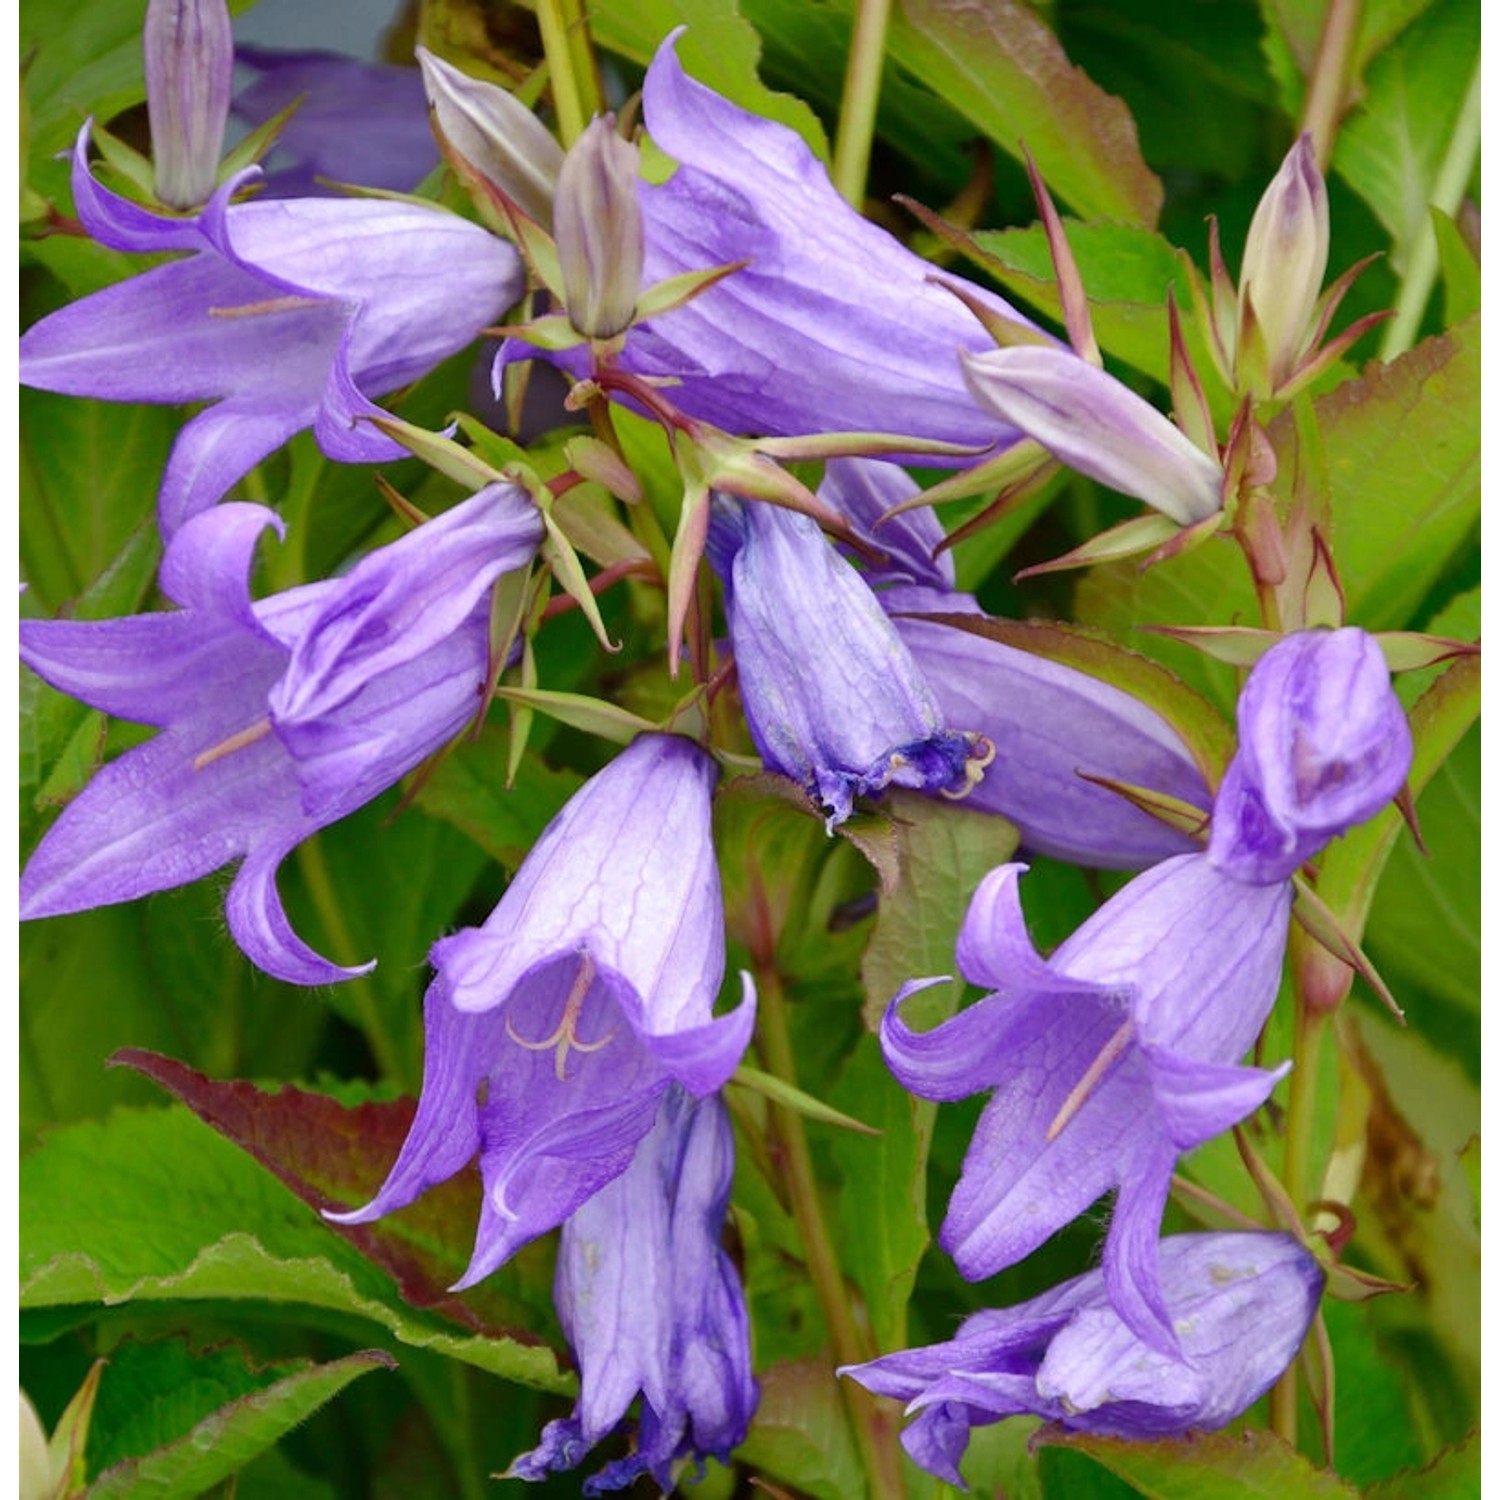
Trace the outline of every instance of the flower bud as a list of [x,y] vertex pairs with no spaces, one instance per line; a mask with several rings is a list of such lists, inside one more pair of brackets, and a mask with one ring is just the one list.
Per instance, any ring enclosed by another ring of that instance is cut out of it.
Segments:
[[233,40],[226,0],[149,0],[144,27],[144,51],[147,97],[157,195],[163,203],[179,208],[194,208],[207,200],[215,187],[232,89]]
[[960,356],[966,382],[977,400],[995,415],[1021,429],[1070,468],[1147,503],[1184,527],[1205,520],[1221,508],[1221,468],[1177,427],[1119,381],[1063,348],[1018,347]]
[[563,157],[562,149],[542,123],[511,94],[497,85],[470,77],[419,45],[415,50],[435,124],[451,164],[463,179],[477,181],[545,227],[551,225],[553,197]]
[[1329,254],[1329,216],[1325,184],[1317,166],[1310,135],[1304,133],[1292,148],[1259,203],[1250,226],[1242,264],[1239,290],[1242,325],[1245,303],[1250,302],[1265,341],[1273,390],[1290,376],[1309,341]]
[[569,320],[577,331],[591,338],[608,339],[622,332],[632,320],[641,285],[645,238],[638,200],[639,150],[616,133],[612,115],[594,120],[562,160],[554,206],[554,227]]
[[1306,631],[1287,636],[1263,656],[1250,674],[1238,704],[1239,748],[1216,798],[1209,854],[1218,868],[1238,879],[1261,883],[1285,880],[1332,839],[1374,816],[1400,790],[1411,764],[1412,742],[1402,707],[1391,688],[1388,668],[1378,643],[1364,631],[1354,628]]

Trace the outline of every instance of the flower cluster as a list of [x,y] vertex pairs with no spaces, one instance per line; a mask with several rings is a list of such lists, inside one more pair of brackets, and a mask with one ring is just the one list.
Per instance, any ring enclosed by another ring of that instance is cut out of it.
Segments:
[[[294,933],[275,886],[278,866],[300,843],[396,785],[510,694],[513,732],[540,706],[623,742],[545,828],[486,921],[439,936],[431,950],[422,1092],[405,1144],[371,1202],[328,1219],[367,1225],[477,1162],[484,1193],[462,1291],[560,1228],[554,1299],[581,1376],[577,1402],[509,1472],[532,1481],[578,1465],[640,1405],[634,1448],[586,1481],[590,1495],[649,1475],[663,1488],[745,1441],[757,1405],[745,1287],[723,1244],[736,1152],[725,1093],[756,1038],[756,985],[722,1006],[727,928],[711,810],[720,771],[746,744],[832,836],[897,788],[1007,822],[1030,855],[1137,873],[1047,956],[1027,934],[1018,861],[983,876],[957,936],[956,967],[986,997],[921,1031],[905,1002],[935,980],[911,972],[878,1029],[888,1071],[911,1094],[940,1102],[989,1093],[941,1228],[940,1247],[972,1281],[1014,1265],[1113,1191],[1102,1267],[1017,1306],[975,1313],[947,1343],[845,1363],[843,1374],[907,1403],[911,1457],[954,1484],[971,1427],[1027,1412],[1093,1434],[1154,1438],[1225,1425],[1257,1400],[1289,1365],[1315,1316],[1325,1270],[1293,1233],[1160,1235],[1178,1159],[1260,1108],[1291,1065],[1246,1065],[1279,992],[1299,871],[1402,791],[1413,746],[1378,640],[1356,628],[1289,630],[1264,648],[1238,696],[1237,749],[1224,771],[1099,651],[1075,663],[1025,649],[959,585],[942,525],[896,457],[997,462],[1027,438],[1084,474],[1143,498],[1180,528],[1218,524],[1231,463],[983,289],[936,286],[924,261],[845,204],[802,141],[689,78],[668,37],[645,76],[644,125],[676,169],[642,181],[640,148],[599,117],[565,153],[505,92],[422,52],[422,78],[445,156],[475,196],[484,224],[402,197],[249,197],[260,168],[219,169],[230,65],[228,21],[163,28],[154,0],[146,38],[161,203],[148,208],[97,180],[85,125],[71,162],[78,221],[103,246],[170,259],[46,316],[21,339],[22,380],[48,390],[120,401],[211,403],[183,425],[160,484],[163,609],[119,619],[24,621],[22,660],[61,692],[158,732],[102,766],[34,850],[21,881],[22,916],[33,919],[142,897],[239,862],[225,902],[233,939],[267,973],[307,986],[353,978]],[[356,557],[339,575],[254,597],[254,556],[277,512],[232,495],[261,460],[307,427],[333,461],[375,463],[416,451],[475,492]],[[378,406],[541,291],[557,309],[508,327],[495,378],[538,356],[566,371],[595,424],[557,480],[399,421]],[[594,594],[628,572],[662,588],[693,669],[694,689],[660,725],[538,686],[534,638],[550,616],[548,574],[598,622]],[[1306,368],[1328,234],[1320,179],[1299,145],[1246,249],[1239,365],[1259,337],[1277,392]],[[669,563],[648,518],[640,547],[614,516],[569,529],[562,497],[585,479],[637,500],[611,404],[661,423],[686,496]],[[816,491],[772,461],[828,458]],[[278,65],[254,56],[270,111]],[[724,639],[716,642],[711,573],[719,579]],[[1273,293],[1286,264],[1300,277],[1294,296]]]

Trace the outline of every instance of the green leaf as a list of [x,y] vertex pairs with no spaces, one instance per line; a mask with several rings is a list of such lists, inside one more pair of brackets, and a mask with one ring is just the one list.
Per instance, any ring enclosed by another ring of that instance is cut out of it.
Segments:
[[1162,200],[1162,187],[1141,156],[1134,122],[1122,101],[1104,92],[1069,61],[1055,35],[1033,11],[1016,0],[993,0],[981,7],[956,0],[903,0],[891,13],[888,55],[949,103],[1006,152],[1020,159],[1023,140],[1049,187],[1084,218],[1103,217],[1154,227]]
[[1151,1443],[1083,1435],[1049,1436],[1045,1441],[1082,1451],[1151,1500],[1355,1500],[1356,1491],[1329,1472],[1319,1469],[1269,1431],[1256,1430],[1233,1434],[1219,1433]]
[[832,1367],[819,1359],[774,1365],[760,1373],[761,1400],[746,1440],[735,1453],[748,1466],[785,1479],[816,1500],[862,1500],[867,1493],[866,1480]]
[[821,160],[828,161],[828,143],[820,121],[802,100],[767,89],[758,78],[761,44],[753,26],[741,15],[736,0],[596,0],[589,8],[589,27],[596,44],[644,66],[650,62],[663,38],[680,24],[689,28],[677,44],[677,53],[687,73],[752,113],[780,122],[798,133]]
[[1405,271],[1417,241],[1431,234],[1429,208],[1435,183],[1464,104],[1466,83],[1478,63],[1479,9],[1477,0],[1438,0],[1400,38],[1369,65],[1363,102],[1341,125],[1334,148],[1332,167],[1363,197],[1393,238],[1392,263],[1397,272]]
[[1332,1343],[1336,1373],[1335,1471],[1361,1488],[1394,1474],[1398,1469],[1420,1463],[1425,1455],[1419,1438],[1405,1373],[1388,1359],[1379,1347],[1370,1309],[1366,1303],[1344,1302],[1325,1297],[1321,1309]]
[[[1424,598],[1442,571],[1468,542],[1479,514],[1479,324],[1472,318],[1441,336],[1428,339],[1387,365],[1372,361],[1359,377],[1314,400],[1314,413],[1322,440],[1332,516],[1332,544],[1351,620],[1369,630],[1401,629],[1415,624]],[[1278,488],[1291,484],[1296,469],[1293,419],[1289,409],[1272,423],[1270,433],[1279,463]]]
[[864,1012],[867,1029],[875,1032],[888,1002],[913,977],[953,975],[946,983],[932,986],[908,1000],[905,1013],[911,1025],[925,1030],[955,1012],[965,987],[955,967],[955,941],[971,898],[985,874],[1014,855],[1019,835],[1004,819],[953,803],[943,803],[898,789],[886,799],[898,834],[900,875],[897,890],[881,899],[875,929],[860,970],[866,996]]
[[114,1111],[105,1121],[85,1121],[55,1130],[21,1165],[21,1198],[27,1233],[21,1256],[21,1306],[45,1308],[71,1303],[141,1303],[259,1300],[282,1304],[281,1317],[295,1320],[298,1309],[329,1309],[385,1331],[401,1342],[423,1347],[540,1389],[566,1392],[571,1386],[550,1349],[462,1326],[435,1312],[406,1305],[388,1274],[367,1260],[253,1159],[195,1119],[185,1107]]
[[1411,838],[1397,838],[1370,907],[1366,943],[1377,966],[1393,980],[1397,976],[1476,1015],[1479,1009],[1480,945],[1479,839],[1480,739],[1478,726],[1470,730],[1435,772],[1416,806],[1428,855],[1424,857]]
[[507,732],[497,726],[487,726],[477,740],[464,739],[442,762],[418,790],[415,803],[427,813],[455,825],[507,870],[513,872],[547,825],[584,780],[574,771],[550,769],[532,752],[523,757],[513,787],[506,789],[501,769],[506,765]]
[[1419,1470],[1405,1472],[1366,1491],[1366,1500],[1477,1500],[1481,1493],[1480,1442],[1477,1430],[1460,1445],[1446,1449],[1430,1464]]
[[[1215,377],[1206,342],[1193,315],[1186,272],[1178,250],[1158,232],[1142,226],[1105,221],[1083,223],[1066,219],[1065,231],[1087,295],[1094,331],[1102,351],[1166,386],[1170,373],[1170,335],[1166,303],[1167,292],[1174,287],[1187,345],[1217,419],[1226,426],[1233,410],[1232,397]],[[972,238],[997,264],[989,267],[1003,285],[1043,314],[1060,321],[1062,309],[1043,228],[1039,226],[977,233]]]
[[[324,1365],[309,1365],[268,1384],[258,1381],[242,1391],[225,1390],[232,1397],[174,1439],[112,1464],[95,1478],[88,1491],[89,1500],[190,1500],[237,1472],[361,1375],[377,1368],[393,1368],[396,1362],[381,1350],[367,1350]],[[179,1402],[201,1395],[207,1360],[176,1359],[170,1353],[153,1368],[143,1368],[140,1359],[130,1359],[124,1369],[113,1363],[101,1387],[108,1394],[112,1379],[129,1378],[134,1384],[130,1397],[139,1403],[166,1396]],[[228,1351],[221,1351],[211,1360],[214,1376],[225,1371]],[[160,1383],[175,1376],[177,1385]]]
[[841,1136],[829,1143],[844,1182],[836,1198],[836,1229],[841,1265],[862,1293],[876,1347],[883,1351],[907,1347],[906,1311],[918,1267],[931,1239],[927,1223],[925,1162],[932,1128],[933,1105],[904,1091],[885,1065],[877,1038],[865,1035],[842,1073],[833,1096],[840,1107],[858,1111],[881,1131],[877,1140]]

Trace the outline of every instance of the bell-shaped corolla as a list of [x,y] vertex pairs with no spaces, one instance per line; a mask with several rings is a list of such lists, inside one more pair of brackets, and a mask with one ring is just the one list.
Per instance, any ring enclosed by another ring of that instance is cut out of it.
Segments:
[[742,1004],[720,1019],[712,1013],[725,965],[722,897],[710,832],[710,799],[717,772],[712,758],[686,738],[650,733],[639,738],[576,793],[540,837],[486,924],[441,939],[431,953],[437,973],[425,999],[426,1052],[422,1092],[409,1136],[376,1199],[359,1211],[331,1216],[344,1223],[365,1223],[404,1205],[478,1156],[485,1188],[474,1255],[460,1287],[479,1281],[530,1240],[560,1224],[628,1168],[672,1082],[701,1098],[722,1087],[738,1065],[754,1026],[754,991],[746,975]]
[[172,218],[152,213],[100,186],[88,170],[86,126],[75,147],[72,182],[79,219],[92,237],[113,249],[143,253],[194,251],[67,305],[30,328],[20,342],[20,381],[42,389],[109,400],[172,404],[212,401],[181,430],[168,461],[158,501],[159,520],[168,537],[188,518],[214,503],[261,460],[300,430],[311,426],[324,453],[341,463],[391,461],[407,452],[364,419],[380,414],[370,399],[408,384],[461,349],[519,297],[524,282],[519,257],[511,246],[454,213],[406,201],[325,199],[231,202],[235,193],[260,176],[255,167],[225,183],[195,218]]
[[720,1244],[734,1170],[734,1143],[727,1112],[719,1095],[696,1099],[674,1084],[661,1099],[656,1120],[625,1171],[586,1201],[562,1227],[555,1288],[557,1311],[580,1372],[580,1396],[570,1417],[548,1423],[537,1449],[515,1460],[506,1477],[535,1480],[577,1467],[594,1445],[618,1427],[638,1394],[643,1402],[635,1451],[584,1481],[585,1496],[627,1488],[642,1474],[650,1474],[664,1493],[672,1489],[675,1465],[713,1455],[723,1463],[744,1439],[759,1396],[751,1373],[748,1318],[741,1278]]
[[382,793],[462,730],[478,709],[488,663],[489,590],[499,574],[528,564],[543,537],[542,521],[529,497],[513,485],[494,485],[357,563],[346,575],[251,601],[248,585],[257,539],[280,521],[264,507],[232,502],[186,522],[167,548],[159,583],[178,610],[103,621],[25,620],[20,627],[21,659],[54,687],[110,714],[161,728],[159,734],[103,766],[62,814],[31,856],[20,882],[20,915],[34,919],[126,901],[200,878],[243,856],[225,903],[229,927],[238,944],[261,968],[292,983],[321,984],[359,973],[324,960],[292,931],[275,889],[276,867],[297,844]]
[[807,516],[765,503],[742,503],[719,495],[714,501],[707,552],[725,587],[726,608],[742,703],[751,734],[768,768],[801,782],[833,828],[851,814],[855,797],[895,785],[955,795],[964,793],[986,765],[989,748],[979,737],[947,726],[926,682],[868,584]]
[[966,1319],[950,1341],[897,1353],[840,1370],[877,1394],[903,1401],[912,1420],[901,1439],[916,1464],[949,1483],[966,1489],[959,1467],[974,1427],[1032,1414],[1076,1432],[1147,1441],[1221,1428],[1263,1396],[1295,1358],[1316,1311],[1325,1277],[1316,1260],[1289,1235],[1254,1232],[1182,1234],[1160,1242],[1163,1301],[1181,1345],[1176,1355],[1143,1343],[1114,1310],[1102,1271],[1089,1272],[1017,1306],[979,1312]]
[[901,1002],[929,980],[907,985],[886,1011],[880,1036],[887,1064],[907,1090],[933,1100],[955,1100],[989,1089],[939,1240],[968,1279],[983,1279],[1021,1259],[1113,1188],[1119,1189],[1104,1249],[1104,1283],[1123,1322],[1152,1348],[1176,1354],[1176,1335],[1163,1291],[1157,1256],[1160,1221],[1178,1155],[1225,1131],[1259,1107],[1284,1072],[1240,1066],[1275,1000],[1288,928],[1291,888],[1245,885],[1219,872],[1204,854],[1171,858],[1132,880],[1044,961],[1031,943],[1017,895],[1022,865],[999,866],[979,886],[960,933],[956,960],[965,979],[992,992],[929,1032],[913,1032],[900,1017]]

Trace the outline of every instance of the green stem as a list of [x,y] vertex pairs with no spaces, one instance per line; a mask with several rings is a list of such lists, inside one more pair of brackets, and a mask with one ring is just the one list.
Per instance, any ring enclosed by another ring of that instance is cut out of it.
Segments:
[[[1414,340],[1437,276],[1439,258],[1436,235],[1429,217],[1425,214],[1409,248],[1409,259],[1396,304],[1395,315],[1386,323],[1378,357],[1387,362],[1407,350]],[[1480,142],[1480,75],[1477,63],[1447,152],[1434,183],[1429,204],[1451,217],[1456,214],[1472,172]]]
[[[862,1363],[874,1355],[857,1326],[824,1214],[802,1117],[794,1111],[772,1103],[769,1112],[784,1150],[786,1182],[793,1213],[803,1242],[808,1270],[829,1332],[837,1365]],[[854,1382],[840,1381],[840,1388],[875,1500],[902,1500],[905,1494],[895,1427],[872,1397]],[[771,966],[757,966],[758,1038],[767,1070],[796,1087],[795,1067],[781,979]]]
[[843,93],[831,175],[836,189],[857,209],[862,207],[874,131],[891,0],[859,0]]
[[536,11],[550,77],[552,97],[563,146],[571,146],[582,133],[592,112],[587,109],[586,97],[576,58],[570,23],[577,21],[576,8],[565,0],[537,0]]
[[[316,911],[330,939],[333,950],[347,963],[358,950],[339,904],[332,877],[318,839],[315,835],[297,847],[296,858]],[[405,1054],[388,1028],[376,994],[367,976],[361,975],[341,982],[345,991],[353,1001],[360,1025],[383,1074],[396,1081],[403,1091],[413,1092],[420,1080],[408,1076]]]
[[1318,46],[1304,104],[1301,129],[1311,134],[1318,168],[1326,174],[1331,158],[1334,139],[1346,104],[1350,63],[1361,19],[1361,0],[1330,0]]
[[[1288,946],[1294,985],[1295,1010],[1293,1052],[1286,1118],[1282,1183],[1299,1217],[1305,1217],[1311,1196],[1313,1133],[1318,1100],[1321,1054],[1329,1016],[1307,1003],[1298,956],[1308,940],[1299,932],[1293,932]],[[1271,1391],[1271,1429],[1291,1446],[1297,1445],[1299,1365],[1293,1363]]]

